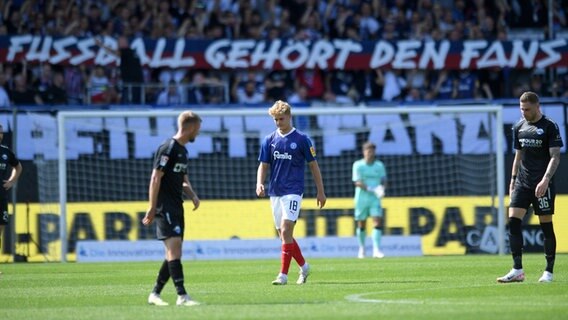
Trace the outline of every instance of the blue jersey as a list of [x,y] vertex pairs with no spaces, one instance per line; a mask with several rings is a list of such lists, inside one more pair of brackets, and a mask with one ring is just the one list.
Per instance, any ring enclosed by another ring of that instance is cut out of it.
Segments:
[[277,130],[265,138],[262,143],[258,161],[270,164],[270,175],[268,193],[269,196],[282,196],[291,194],[302,195],[304,192],[304,181],[305,163],[315,161],[316,152],[308,136],[300,132],[293,128],[290,132],[285,135],[281,135]]

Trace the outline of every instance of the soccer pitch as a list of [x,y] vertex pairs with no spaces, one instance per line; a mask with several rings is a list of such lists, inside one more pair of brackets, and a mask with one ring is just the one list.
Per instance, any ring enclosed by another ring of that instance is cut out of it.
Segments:
[[145,301],[153,285],[160,262],[128,263],[44,263],[0,264],[0,319],[170,319],[431,319],[566,319],[568,312],[568,255],[557,255],[554,282],[545,284],[537,282],[544,268],[544,258],[542,254],[531,254],[524,257],[525,283],[497,284],[495,278],[508,272],[511,266],[511,257],[481,255],[369,259],[311,259],[312,273],[305,285],[296,285],[297,269],[293,261],[288,286],[274,286],[270,284],[279,270],[279,259],[235,261],[183,261],[187,289],[194,299],[203,304],[195,307],[175,307],[175,291],[170,280],[161,296],[172,305],[165,307],[148,306]]

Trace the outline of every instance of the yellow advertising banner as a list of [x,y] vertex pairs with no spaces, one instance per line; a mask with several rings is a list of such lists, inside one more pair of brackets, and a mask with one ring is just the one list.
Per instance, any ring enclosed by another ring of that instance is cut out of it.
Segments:
[[[496,233],[487,233],[486,226],[497,225],[496,204],[488,197],[415,197],[393,198],[386,197],[382,202],[385,214],[384,234],[389,235],[420,235],[422,239],[422,250],[425,255],[465,254],[481,248],[481,252],[490,252],[495,247]],[[186,219],[185,240],[256,239],[272,238],[276,236],[269,200],[265,199],[255,200],[227,200],[203,201],[200,208],[194,212],[190,202],[186,202]],[[66,258],[71,261],[75,260],[75,247],[78,240],[138,240],[155,238],[154,226],[146,227],[141,222],[147,206],[147,202],[69,203],[66,208],[66,225],[69,253]],[[59,261],[61,256],[59,205],[55,204],[17,204],[15,217],[16,257],[24,257],[28,261]],[[350,237],[354,235],[353,202],[352,198],[333,198],[328,200],[325,209],[318,210],[315,199],[303,199],[301,215],[295,230],[295,236],[299,238],[310,236],[322,237],[329,236]],[[568,195],[558,195],[556,201],[556,213],[554,218],[558,252],[568,252],[568,239],[563,232],[557,232],[568,228],[568,215],[562,213],[562,208],[568,208]],[[542,241],[538,226],[538,218],[532,215],[525,225],[525,244],[537,246]],[[0,261],[13,261],[15,255],[7,254],[2,250]],[[367,225],[369,233],[373,224],[369,221]]]

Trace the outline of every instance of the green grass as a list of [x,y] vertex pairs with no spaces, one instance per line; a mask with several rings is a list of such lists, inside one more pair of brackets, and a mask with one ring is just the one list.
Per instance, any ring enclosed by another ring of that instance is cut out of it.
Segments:
[[[494,279],[510,270],[511,261],[509,256],[457,256],[373,259],[311,259],[312,273],[307,284],[300,286],[295,284],[297,268],[293,264],[289,286],[272,286],[271,282],[278,271],[279,259],[246,261],[185,261],[186,286],[193,298],[203,304],[195,307],[155,307],[146,304],[146,298],[153,285],[160,262],[130,263],[42,263],[0,264],[0,319],[154,319],[381,319],[566,319],[568,312],[568,255],[557,255],[554,283],[545,284],[537,283],[544,265],[543,254],[525,255],[524,265],[527,278],[524,283],[497,284]],[[175,303],[175,291],[170,281],[161,296],[170,303]]]

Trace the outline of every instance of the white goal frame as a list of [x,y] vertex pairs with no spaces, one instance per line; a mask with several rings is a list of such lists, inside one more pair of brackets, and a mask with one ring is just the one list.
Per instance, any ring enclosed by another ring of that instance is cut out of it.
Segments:
[[[505,191],[505,176],[504,155],[502,151],[504,146],[502,105],[478,105],[472,106],[461,105],[457,106],[400,107],[328,107],[294,108],[293,116],[310,115],[328,115],[379,114],[399,114],[418,113],[422,114],[439,113],[491,113],[495,115],[492,131],[496,132],[496,153],[495,157],[497,198],[498,231],[498,253],[502,255],[506,252],[505,245],[505,207],[504,203]],[[182,109],[125,110],[118,110],[90,111],[60,111],[57,115],[58,137],[58,172],[60,220],[61,262],[67,261],[67,253],[68,249],[67,240],[67,169],[66,156],[67,140],[65,134],[65,126],[68,119],[92,117],[104,117],[108,118],[125,117],[178,116]],[[256,108],[252,109],[198,109],[199,116],[238,116],[249,115],[254,116],[267,115],[267,108]]]

